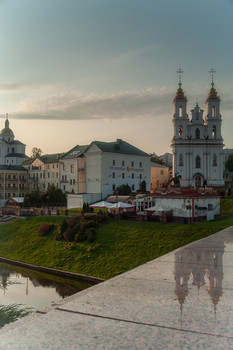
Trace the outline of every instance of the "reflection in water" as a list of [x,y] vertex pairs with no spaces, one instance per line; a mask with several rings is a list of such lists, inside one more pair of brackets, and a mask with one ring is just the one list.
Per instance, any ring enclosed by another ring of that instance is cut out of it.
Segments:
[[79,281],[48,274],[4,263],[0,263],[0,327],[17,319],[24,316],[33,311],[40,310],[57,302],[58,302],[64,298],[80,291],[94,285],[94,283]]
[[181,315],[182,313],[184,303],[189,294],[188,283],[192,275],[192,285],[196,286],[198,290],[207,282],[208,284],[208,293],[214,306],[215,317],[216,315],[217,305],[222,295],[223,269],[223,262],[222,264],[224,249],[224,243],[219,241],[216,247],[216,242],[207,241],[206,246],[202,240],[202,243],[196,243],[190,247],[182,248],[175,253],[174,273],[175,281],[175,290],[174,290],[180,305]]

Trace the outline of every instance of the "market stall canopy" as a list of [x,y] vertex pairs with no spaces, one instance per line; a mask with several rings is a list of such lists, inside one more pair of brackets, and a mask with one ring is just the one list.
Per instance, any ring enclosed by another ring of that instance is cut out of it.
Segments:
[[134,208],[134,206],[135,205],[121,202],[116,202],[118,203],[110,204],[112,205],[108,208],[111,209],[123,209]]
[[95,203],[91,205],[90,206],[90,207],[95,208],[110,208],[112,205],[113,204],[105,201],[101,201],[96,203]]

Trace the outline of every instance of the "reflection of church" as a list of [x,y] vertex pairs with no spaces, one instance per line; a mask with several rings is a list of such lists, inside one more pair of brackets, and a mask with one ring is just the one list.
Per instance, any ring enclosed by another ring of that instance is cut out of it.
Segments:
[[192,279],[192,285],[196,286],[199,290],[207,281],[208,285],[208,293],[214,306],[214,311],[216,312],[217,305],[222,295],[223,268],[222,261],[224,250],[224,243],[218,242],[218,251],[216,248],[216,244],[214,241],[211,248],[211,242],[208,242],[208,246],[204,247],[202,241],[201,246],[201,250],[198,243],[191,248],[182,248],[175,253],[174,275],[175,281],[175,292],[182,311],[185,300],[188,296],[189,293],[188,288],[188,282]]

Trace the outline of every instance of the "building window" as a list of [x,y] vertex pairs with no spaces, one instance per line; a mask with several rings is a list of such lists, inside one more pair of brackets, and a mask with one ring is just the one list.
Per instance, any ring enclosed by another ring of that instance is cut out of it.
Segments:
[[49,169],[49,165],[47,165],[47,169]]
[[122,166],[125,166],[125,161],[123,159],[122,164]]
[[50,178],[50,173],[48,173],[48,178]]
[[115,172],[113,172],[112,175],[113,178],[115,178]]
[[112,186],[112,190],[115,191],[116,189],[116,185],[114,183]]
[[142,166],[142,162],[139,163],[140,169]]
[[179,108],[179,117],[182,117],[183,111],[183,109],[181,105]]
[[131,167],[134,167],[134,161],[131,161]]
[[212,138],[215,139],[216,139],[216,127],[217,126],[213,125],[212,132]]
[[212,116],[215,117],[216,117],[216,107],[214,105],[212,108]]
[[74,165],[71,165],[71,173],[74,173]]
[[201,168],[201,160],[200,156],[196,156],[195,162],[196,164],[195,163],[196,168]]
[[196,139],[200,139],[200,130],[198,127],[195,131],[195,137]]
[[213,166],[217,166],[217,156],[215,153],[213,156]]
[[125,177],[125,174],[123,172],[122,174],[122,179],[126,178]]
[[164,174],[164,170],[161,170],[160,173],[162,176]]
[[73,185],[75,185],[75,179],[73,179]]
[[131,174],[132,179],[134,179],[134,173]]
[[182,138],[183,136],[183,127],[181,124],[179,127],[179,138]]
[[72,185],[72,180],[70,178],[70,185]]
[[179,156],[179,166],[183,166],[183,156],[181,153]]
[[132,191],[136,190],[135,189],[135,185],[133,183],[132,187]]
[[141,175],[140,173],[139,178],[142,179],[142,174]]
[[113,160],[112,163],[113,166],[115,166],[115,160]]

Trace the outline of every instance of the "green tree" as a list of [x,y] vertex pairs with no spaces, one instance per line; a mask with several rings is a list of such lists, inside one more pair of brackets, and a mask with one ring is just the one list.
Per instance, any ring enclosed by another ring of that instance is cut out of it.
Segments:
[[41,155],[43,152],[40,148],[34,147],[33,149],[32,147],[31,156],[33,158],[37,158],[35,157],[41,156]]
[[131,187],[127,184],[121,184],[123,185],[119,185],[114,193],[115,195],[119,194],[120,195],[129,195],[131,192]]
[[164,165],[164,161],[158,157],[156,156],[152,156],[151,158],[151,162],[158,163],[156,164]]
[[228,159],[225,164],[227,170],[231,172],[233,172],[233,154],[230,154],[228,157]]

